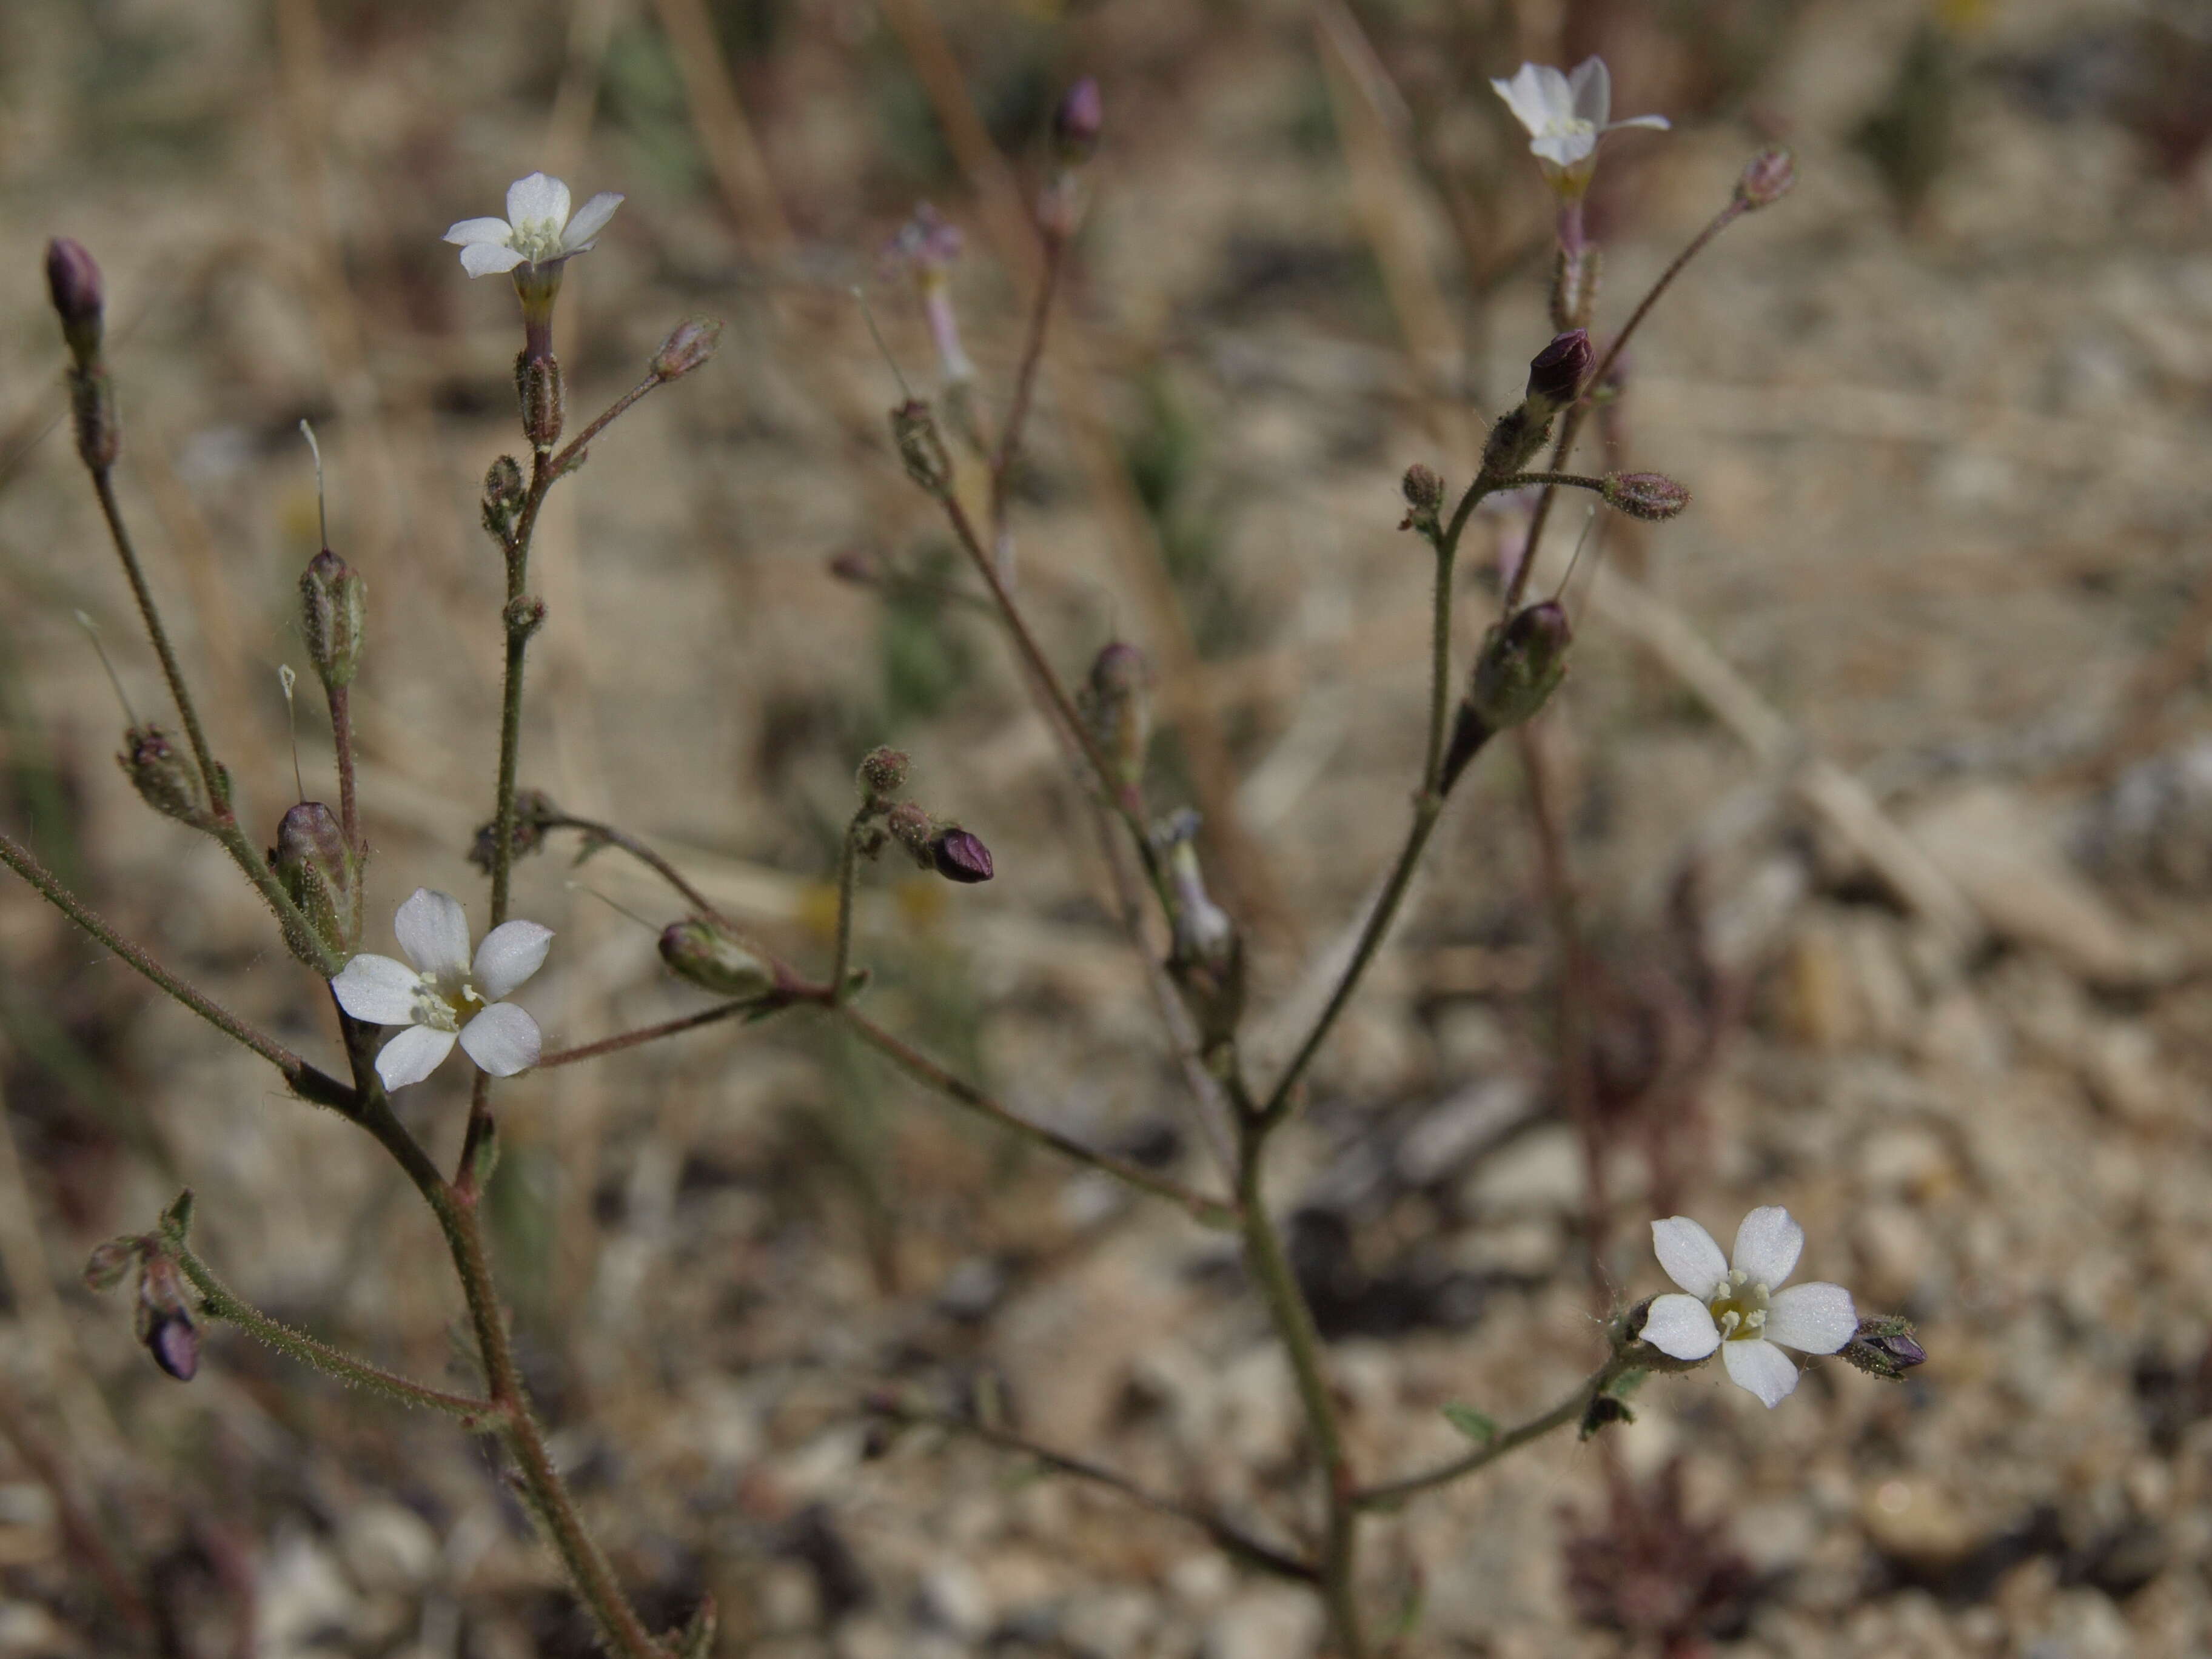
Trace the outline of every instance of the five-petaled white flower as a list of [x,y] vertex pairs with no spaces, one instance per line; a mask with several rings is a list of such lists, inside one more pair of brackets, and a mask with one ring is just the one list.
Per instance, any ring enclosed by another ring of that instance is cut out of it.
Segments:
[[1744,1218],[1736,1237],[1732,1267],[1710,1234],[1695,1221],[1679,1216],[1652,1223],[1654,1249],[1663,1270],[1686,1294],[1663,1294],[1650,1302],[1641,1339],[1678,1360],[1698,1361],[1719,1349],[1730,1379],[1772,1407],[1795,1390],[1798,1370],[1778,1344],[1810,1354],[1835,1353],[1849,1341],[1857,1328],[1857,1316],[1849,1291],[1833,1284],[1811,1283],[1777,1291],[1796,1267],[1805,1239],[1802,1228],[1779,1206],[1757,1208]]
[[507,271],[526,263],[535,266],[549,265],[588,250],[625,198],[617,192],[596,193],[571,218],[569,190],[562,180],[537,172],[510,185],[507,196],[507,219],[484,217],[456,222],[443,236],[446,242],[462,246],[461,262],[471,277]]
[[331,982],[337,1001],[348,1014],[368,1023],[408,1027],[386,1043],[376,1060],[377,1069],[387,1088],[397,1089],[425,1079],[447,1055],[457,1042],[477,1066],[496,1077],[512,1076],[538,1063],[542,1042],[539,1029],[527,1012],[502,1000],[538,971],[546,957],[553,932],[538,923],[512,920],[490,931],[471,958],[469,927],[462,904],[447,893],[421,887],[397,908],[393,931],[412,965],[368,952],[353,957]]
[[1510,80],[1493,79],[1491,83],[1531,137],[1531,151],[1539,158],[1548,181],[1561,196],[1577,199],[1586,189],[1594,172],[1600,143],[1607,134],[1626,128],[1669,129],[1664,116],[1644,115],[1618,122],[1610,121],[1610,83],[1608,69],[1601,58],[1591,56],[1567,75],[1550,66],[1525,63]]

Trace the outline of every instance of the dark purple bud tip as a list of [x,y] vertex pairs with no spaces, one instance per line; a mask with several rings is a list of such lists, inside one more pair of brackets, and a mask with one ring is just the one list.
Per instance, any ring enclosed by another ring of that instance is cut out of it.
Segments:
[[864,757],[859,769],[858,778],[863,791],[872,797],[887,796],[903,787],[909,767],[909,757],[903,752],[886,746],[878,748]]
[[1094,77],[1086,76],[1075,82],[1062,98],[1053,118],[1053,140],[1057,153],[1063,164],[1073,166],[1087,161],[1097,150],[1103,131],[1103,100],[1099,85]]
[[1095,658],[1089,675],[1093,690],[1102,696],[1121,696],[1144,689],[1149,676],[1147,663],[1140,649],[1125,641],[1115,641],[1105,645]]
[[1691,496],[1686,487],[1664,475],[1650,472],[1610,474],[1603,480],[1602,496],[1607,504],[1624,514],[1649,521],[1661,521],[1678,516],[1687,506]]
[[931,844],[932,860],[938,873],[949,880],[966,884],[987,882],[994,875],[992,857],[985,844],[973,834],[956,827],[941,831]]
[[1594,352],[1586,330],[1577,328],[1559,335],[1532,360],[1524,398],[1545,416],[1575,401],[1594,366]]
[[46,251],[46,272],[52,301],[60,319],[66,341],[82,365],[99,349],[104,319],[104,283],[97,263],[81,244],[66,237],[51,240]]
[[1794,154],[1784,146],[1772,146],[1759,152],[1747,163],[1736,185],[1736,198],[1750,210],[1769,206],[1788,193],[1796,182]]
[[191,1316],[179,1311],[159,1316],[153,1321],[144,1339],[146,1347],[158,1366],[176,1381],[190,1382],[196,1374],[199,1361],[199,1336]]

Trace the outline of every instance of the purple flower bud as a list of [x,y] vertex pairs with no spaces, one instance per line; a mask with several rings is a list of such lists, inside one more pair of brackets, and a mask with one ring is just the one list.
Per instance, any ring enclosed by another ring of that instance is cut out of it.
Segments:
[[1103,98],[1096,78],[1086,76],[1076,82],[1066,92],[1054,113],[1052,131],[1055,153],[1063,165],[1072,167],[1084,165],[1096,152],[1103,133]]
[[145,1338],[145,1346],[160,1368],[176,1381],[189,1382],[196,1374],[199,1361],[199,1336],[195,1324],[188,1315],[179,1313],[154,1321]]
[[198,1335],[178,1268],[172,1257],[156,1249],[145,1254],[140,1277],[136,1323],[139,1340],[162,1370],[179,1382],[190,1381],[196,1373],[199,1358]]
[[1586,329],[1575,328],[1560,334],[1531,361],[1524,401],[1539,421],[1575,401],[1593,367],[1595,356]]
[[365,626],[365,585],[360,575],[336,554],[325,548],[310,561],[301,578],[302,632],[311,661],[327,690],[350,684],[357,670]]
[[104,325],[104,283],[97,264],[82,245],[69,238],[55,238],[49,242],[46,252],[46,273],[52,305],[60,319],[65,340],[80,368],[88,368],[100,349]]
[[986,845],[972,833],[954,826],[941,830],[930,844],[932,861],[936,872],[946,879],[963,884],[975,884],[990,880],[994,874],[993,860]]
[[921,868],[928,869],[934,866],[933,840],[937,829],[926,810],[911,801],[900,803],[890,810],[884,824],[892,839],[905,849]]
[[1786,147],[1771,146],[1756,154],[1746,165],[1736,185],[1735,197],[1748,210],[1753,210],[1772,204],[1790,191],[1796,181],[1795,155]]
[[305,963],[319,969],[324,951],[349,957],[359,948],[359,861],[347,844],[337,816],[322,802],[300,802],[287,811],[280,823],[276,847],[270,854],[270,865],[313,932],[315,942],[289,941]]
[[859,768],[858,779],[861,787],[871,797],[889,796],[903,787],[909,766],[909,757],[902,751],[885,746],[876,749],[865,757]]
[[649,363],[650,372],[662,382],[671,381],[703,365],[715,353],[723,325],[718,319],[695,318],[684,320],[668,336]]
[[126,731],[126,750],[117,758],[142,799],[156,811],[196,828],[206,828],[210,821],[210,808],[202,780],[191,757],[178,748],[162,729],[151,725]]
[[1653,472],[1608,474],[1603,481],[1602,497],[1610,507],[1629,516],[1650,521],[1661,521],[1678,516],[1689,504],[1690,495],[1686,487],[1663,475]]
[[1910,1322],[1895,1316],[1873,1316],[1862,1320],[1853,1336],[1840,1351],[1840,1357],[1861,1370],[1885,1380],[1902,1380],[1905,1372],[1926,1362],[1928,1356]]

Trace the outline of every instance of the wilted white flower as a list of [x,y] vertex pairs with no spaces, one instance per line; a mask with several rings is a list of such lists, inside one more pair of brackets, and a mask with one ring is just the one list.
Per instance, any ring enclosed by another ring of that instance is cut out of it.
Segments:
[[444,235],[444,241],[462,246],[461,262],[471,276],[506,272],[525,264],[547,265],[589,250],[625,197],[615,192],[594,194],[571,218],[569,191],[564,182],[540,173],[535,173],[510,185],[507,196],[507,218],[475,218],[455,222]]
[[1680,1216],[1652,1223],[1655,1253],[1666,1273],[1686,1294],[1664,1294],[1650,1302],[1641,1339],[1675,1359],[1698,1361],[1719,1348],[1729,1378],[1772,1407],[1796,1389],[1799,1373],[1783,1346],[1814,1355],[1837,1352],[1853,1337],[1859,1321],[1850,1292],[1836,1284],[1813,1283],[1778,1290],[1796,1265],[1803,1243],[1803,1230],[1782,1206],[1765,1206],[1749,1212],[1738,1230],[1731,1267],[1711,1237],[1697,1222]]
[[537,1064],[543,1046],[539,1029],[527,1012],[502,1000],[537,972],[546,957],[553,932],[535,922],[512,920],[490,931],[471,958],[468,922],[459,901],[443,892],[420,887],[397,908],[393,928],[409,963],[368,952],[353,957],[331,983],[344,1012],[364,1023],[408,1027],[386,1043],[376,1060],[377,1069],[387,1088],[397,1089],[425,1079],[448,1054],[457,1042],[477,1066],[496,1077],[512,1076]]
[[1510,80],[1493,79],[1491,83],[1531,137],[1531,148],[1555,191],[1571,199],[1583,196],[1594,173],[1599,145],[1607,134],[1626,128],[1669,129],[1665,117],[1648,114],[1618,122],[1610,121],[1610,78],[1605,62],[1593,55],[1567,75],[1552,67],[1525,63]]

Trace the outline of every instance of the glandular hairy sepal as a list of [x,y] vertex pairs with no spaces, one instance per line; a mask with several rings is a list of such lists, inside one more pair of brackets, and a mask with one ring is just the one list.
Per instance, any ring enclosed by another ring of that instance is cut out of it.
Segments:
[[301,802],[288,810],[279,825],[276,847],[270,854],[270,864],[304,920],[312,938],[287,940],[301,960],[319,970],[328,954],[348,957],[358,951],[360,860],[346,842],[337,816],[321,802]]

